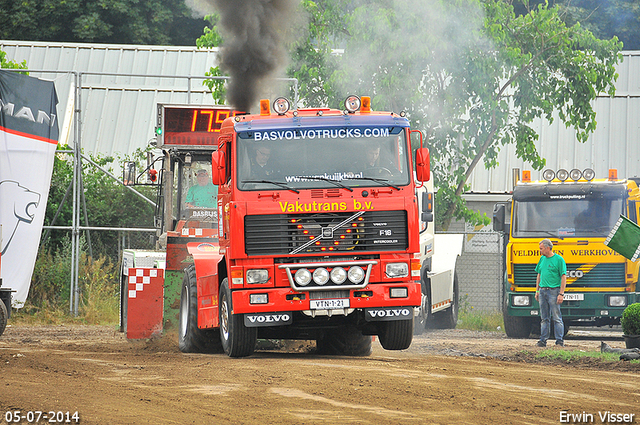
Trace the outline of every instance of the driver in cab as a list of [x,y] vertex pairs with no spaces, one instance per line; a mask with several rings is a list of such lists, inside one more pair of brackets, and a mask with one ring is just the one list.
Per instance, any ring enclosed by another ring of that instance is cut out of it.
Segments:
[[268,180],[275,173],[269,162],[271,155],[271,149],[266,146],[259,146],[255,151],[255,156],[250,160],[250,164],[251,170],[250,179],[255,180]]
[[388,176],[392,176],[397,169],[391,161],[381,158],[381,147],[378,145],[366,145],[364,151],[364,158],[356,162],[355,165],[357,170],[364,172],[365,175],[383,177]]
[[191,187],[188,192],[186,198],[186,206],[189,208],[212,208],[216,207],[217,193],[217,187],[212,182],[206,169],[199,169],[196,174],[197,184]]

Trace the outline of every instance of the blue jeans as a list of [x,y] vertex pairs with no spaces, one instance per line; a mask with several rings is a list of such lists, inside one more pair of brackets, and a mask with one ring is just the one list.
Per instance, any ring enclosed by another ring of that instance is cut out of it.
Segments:
[[556,339],[556,342],[562,342],[564,334],[564,326],[561,314],[560,304],[557,304],[557,299],[560,292],[560,287],[555,288],[540,288],[539,298],[541,322],[541,334],[540,341],[545,342],[548,340],[550,333],[550,322],[552,319],[554,326],[554,331]]

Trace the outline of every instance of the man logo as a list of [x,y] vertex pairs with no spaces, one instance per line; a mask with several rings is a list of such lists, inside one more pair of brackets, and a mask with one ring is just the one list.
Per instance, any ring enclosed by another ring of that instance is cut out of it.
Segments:
[[568,271],[568,273],[567,273],[569,277],[578,279],[583,277],[584,276],[584,272],[580,270],[577,270],[573,271]]
[[6,220],[3,224],[3,244],[0,248],[0,252],[3,256],[7,251],[16,232],[20,223],[30,224],[34,219],[36,210],[40,202],[40,194],[32,191],[27,188],[22,186],[16,181],[5,180],[0,182],[0,198],[2,200],[0,216]]

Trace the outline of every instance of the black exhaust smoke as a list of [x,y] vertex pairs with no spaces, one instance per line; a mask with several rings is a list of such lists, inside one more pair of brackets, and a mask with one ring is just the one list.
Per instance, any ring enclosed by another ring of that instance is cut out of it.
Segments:
[[285,66],[286,51],[284,47],[285,32],[291,21],[295,5],[295,0],[215,0],[215,4],[220,15],[224,42],[221,51],[221,68],[231,76],[227,89],[227,101],[237,110],[249,112],[252,106],[257,105],[263,84],[277,71]]

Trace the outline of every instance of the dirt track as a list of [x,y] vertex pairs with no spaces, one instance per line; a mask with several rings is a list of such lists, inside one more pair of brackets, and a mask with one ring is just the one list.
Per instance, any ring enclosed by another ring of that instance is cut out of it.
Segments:
[[[612,364],[589,361],[572,364],[533,362],[535,340],[510,340],[500,334],[463,331],[435,331],[416,337],[410,349],[399,352],[384,351],[375,341],[373,356],[362,358],[318,356],[300,342],[279,350],[263,350],[246,359],[230,359],[223,355],[181,354],[174,335],[151,341],[128,341],[111,327],[78,326],[38,327],[11,326],[0,339],[0,413],[4,424],[6,411],[44,411],[78,412],[81,424],[362,424],[559,424],[571,414],[592,414],[594,419],[570,423],[601,423],[599,412],[634,415],[632,423],[640,423],[640,365],[623,362]],[[570,336],[566,350],[599,350],[601,337]],[[621,348],[625,345],[619,337],[605,340],[610,346]]]

